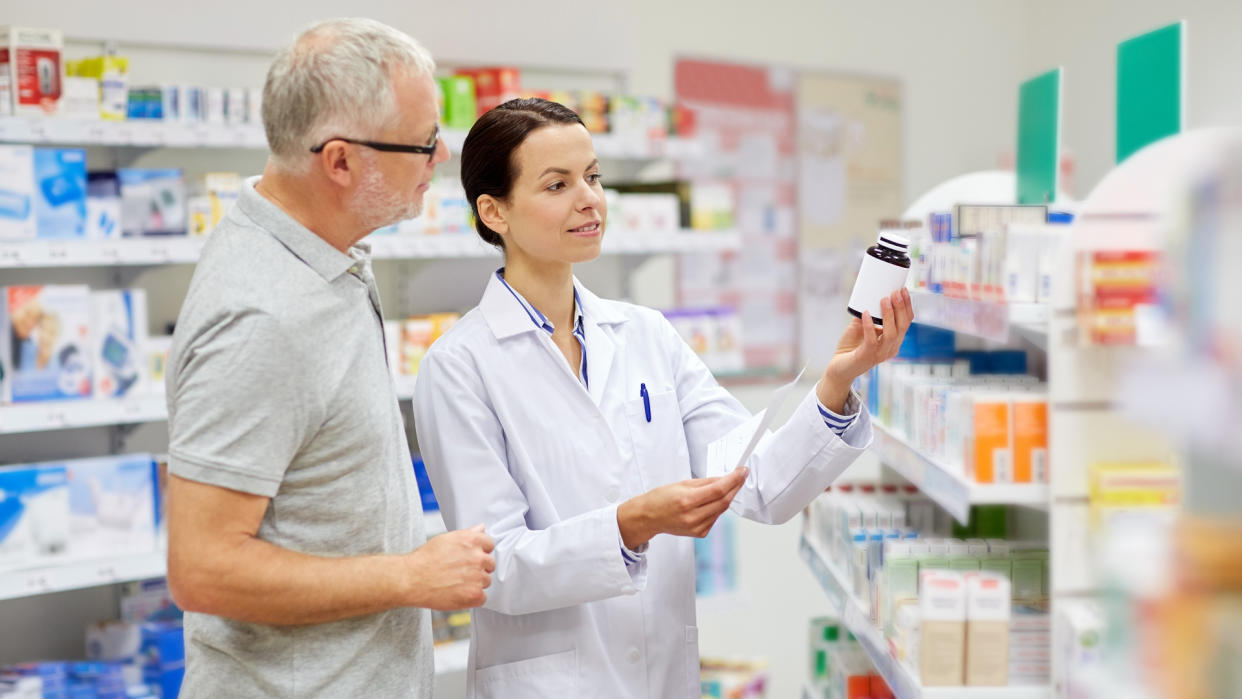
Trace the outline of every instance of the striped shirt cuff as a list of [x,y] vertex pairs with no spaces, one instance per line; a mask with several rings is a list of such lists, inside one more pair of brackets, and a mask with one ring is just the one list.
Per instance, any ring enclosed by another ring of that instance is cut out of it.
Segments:
[[627,566],[635,565],[641,562],[645,558],[645,554],[648,549],[649,543],[645,543],[634,550],[627,548],[619,536],[619,543],[622,556]]
[[844,406],[848,415],[841,415],[825,407],[821,402],[817,401],[818,409],[827,427],[840,438],[854,423],[860,413],[860,402],[855,393],[851,391]]

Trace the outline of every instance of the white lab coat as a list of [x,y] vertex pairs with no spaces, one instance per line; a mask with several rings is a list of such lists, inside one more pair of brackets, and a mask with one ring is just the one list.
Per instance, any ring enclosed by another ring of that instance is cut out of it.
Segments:
[[[449,529],[484,523],[495,542],[496,567],[485,606],[474,611],[468,670],[468,697],[501,699],[603,697],[695,698],[700,697],[693,538],[659,535],[652,539],[642,562],[627,567],[622,556],[616,513],[618,503],[661,485],[704,475],[707,445],[751,416],[723,387],[658,311],[598,298],[575,281],[584,315],[589,392],[544,330],[538,329],[513,295],[493,274],[480,304],[435,343],[421,363],[413,404],[420,448]],[[865,409],[841,439],[825,426],[811,390],[792,417],[748,464],[752,472],[731,507],[740,515],[763,522],[787,522],[828,485],[870,444],[871,428]],[[639,384],[649,390],[651,421],[647,421]]]

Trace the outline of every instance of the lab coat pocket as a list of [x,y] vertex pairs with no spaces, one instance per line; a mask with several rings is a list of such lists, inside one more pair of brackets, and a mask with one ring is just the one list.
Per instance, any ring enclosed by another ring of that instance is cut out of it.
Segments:
[[627,402],[625,407],[634,450],[634,456],[642,476],[642,486],[646,490],[691,477],[687,444],[676,391],[666,391],[661,393],[651,393],[647,399],[639,398]]
[[477,670],[475,674],[476,696],[480,699],[538,699],[579,696],[578,672],[576,650],[562,652],[503,664]]
[[701,685],[698,631],[697,626],[685,626],[686,648],[686,666],[688,687],[690,692],[687,696],[698,696],[702,692]]

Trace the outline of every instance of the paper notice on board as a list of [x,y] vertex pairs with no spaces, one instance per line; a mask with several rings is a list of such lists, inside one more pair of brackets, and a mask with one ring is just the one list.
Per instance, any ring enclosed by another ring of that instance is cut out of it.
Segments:
[[805,371],[805,367],[793,381],[775,390],[769,400],[766,408],[719,439],[714,441],[708,445],[706,468],[706,477],[722,476],[737,467],[746,463],[756,448],[773,434],[768,428],[789,394],[796,386]]

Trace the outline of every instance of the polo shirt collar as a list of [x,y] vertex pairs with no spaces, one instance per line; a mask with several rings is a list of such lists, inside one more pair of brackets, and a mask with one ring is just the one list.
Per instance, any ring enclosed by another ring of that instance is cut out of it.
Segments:
[[370,244],[362,242],[356,243],[351,249],[351,254],[342,253],[318,235],[308,229],[255,189],[260,177],[256,176],[247,179],[240,193],[237,205],[241,211],[274,237],[292,253],[315,271],[329,283],[344,274],[358,261],[367,261],[370,256]]

